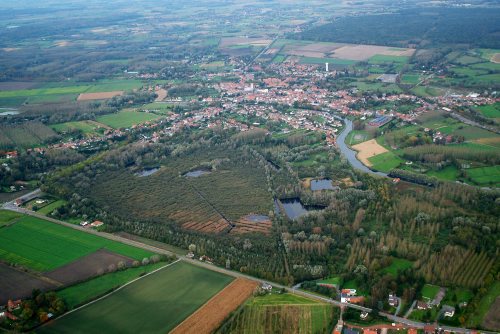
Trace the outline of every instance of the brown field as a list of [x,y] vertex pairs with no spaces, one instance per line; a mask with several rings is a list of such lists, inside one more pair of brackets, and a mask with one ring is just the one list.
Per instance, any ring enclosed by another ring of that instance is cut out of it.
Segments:
[[490,61],[494,63],[500,63],[500,53],[496,53],[491,57]]
[[100,100],[103,99],[109,99],[119,95],[123,95],[123,91],[112,91],[110,92],[89,93],[83,93],[78,96],[77,101]]
[[33,289],[47,290],[56,288],[57,285],[41,279],[31,274],[20,271],[0,263],[0,305],[5,305],[8,299],[21,299],[30,296]]
[[364,45],[358,45],[334,43],[310,43],[312,44],[302,45],[289,44],[284,47],[284,52],[289,55],[320,58],[338,58],[359,61],[366,60],[376,55],[403,56],[410,56],[416,51],[413,49],[404,49],[398,50],[394,48],[384,46]]
[[375,139],[372,139],[356,145],[352,146],[354,150],[358,151],[357,158],[364,164],[370,168],[371,164],[367,159],[377,155],[389,151],[377,143]]
[[33,88],[38,84],[35,82],[0,82],[0,91],[7,91],[20,90]]
[[196,334],[211,333],[219,327],[229,314],[238,308],[238,306],[251,296],[258,283],[242,278],[238,278],[212,298],[204,305],[170,332],[176,334],[185,334],[189,333]]
[[500,137],[493,137],[489,138],[482,138],[472,141],[474,142],[485,145],[495,147],[500,147]]
[[81,258],[71,263],[56,269],[50,272],[45,273],[45,276],[65,285],[73,284],[77,282],[82,281],[97,275],[99,270],[106,272],[109,265],[114,264],[115,266],[121,261],[125,262],[126,265],[131,266],[133,259],[107,251],[107,250],[102,249]]
[[268,219],[261,221],[255,221],[250,219],[250,215],[239,218],[239,220],[235,222],[235,227],[231,231],[231,233],[235,233],[239,234],[246,233],[260,233],[269,234],[272,227],[272,223],[270,219]]
[[209,220],[205,222],[189,222],[182,224],[183,228],[202,232],[209,233],[220,233],[229,229],[229,225],[228,224],[225,220],[221,219],[214,221]]
[[500,297],[497,297],[494,303],[492,304],[481,325],[486,328],[492,330],[500,330],[500,319],[499,315],[500,305]]
[[158,102],[160,101],[163,101],[167,96],[167,90],[166,90],[162,88],[155,91],[156,95],[157,93],[157,98],[154,100]]
[[342,47],[335,50],[330,56],[337,58],[353,60],[360,60],[358,61],[366,60],[376,55],[401,56],[410,56],[416,51],[413,49],[407,49],[399,51],[392,48],[383,46],[365,45],[347,45]]

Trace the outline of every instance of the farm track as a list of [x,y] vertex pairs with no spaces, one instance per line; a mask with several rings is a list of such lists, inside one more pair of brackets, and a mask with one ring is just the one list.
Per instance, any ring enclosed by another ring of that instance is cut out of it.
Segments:
[[[96,235],[105,238],[147,250],[155,253],[178,257],[180,261],[184,261],[203,268],[237,278],[245,278],[261,284],[264,283],[270,284],[279,289],[283,289],[288,292],[311,299],[332,304],[342,308],[347,307],[371,313],[374,310],[359,305],[347,303],[343,303],[336,300],[293,288],[233,271],[211,264],[191,259],[166,250],[104,232],[99,232],[68,223],[38,214],[32,211],[17,207],[13,201],[2,204],[2,208],[8,210],[25,214],[81,231]],[[379,315],[386,317],[389,321],[403,324],[405,327],[422,329],[427,324],[420,322],[410,320],[380,311]],[[440,326],[443,330],[451,331],[458,333],[466,334],[471,333],[469,329],[457,327],[445,326]],[[36,197],[41,191],[38,189],[33,192],[23,196],[23,198]],[[496,332],[482,331],[482,333],[493,334]]]

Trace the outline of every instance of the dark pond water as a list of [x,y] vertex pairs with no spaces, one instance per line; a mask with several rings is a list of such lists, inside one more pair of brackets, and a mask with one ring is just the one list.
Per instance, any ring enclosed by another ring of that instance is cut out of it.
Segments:
[[280,200],[281,204],[282,204],[285,211],[286,216],[291,219],[294,220],[306,214],[307,214],[308,211],[302,203],[298,198],[295,198],[291,199],[286,199]]
[[206,174],[211,173],[207,170],[195,170],[190,172],[189,172],[184,175],[187,177],[198,177],[203,175]]
[[328,179],[321,179],[319,180],[311,180],[311,182],[310,186],[312,191],[327,190],[331,190],[335,189],[332,184],[332,180]]
[[143,177],[151,175],[157,172],[160,168],[148,168],[150,169],[145,169],[141,171],[136,173],[135,175],[140,176],[138,177]]

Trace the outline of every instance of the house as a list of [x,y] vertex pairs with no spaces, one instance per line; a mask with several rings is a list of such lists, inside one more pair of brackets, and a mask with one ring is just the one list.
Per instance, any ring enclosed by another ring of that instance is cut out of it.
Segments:
[[194,258],[194,253],[192,252],[190,252],[185,256],[190,259]]
[[271,285],[267,283],[262,283],[261,287],[263,290],[270,291],[272,290],[272,285]]
[[427,334],[435,334],[436,328],[434,325],[429,324],[424,326],[424,333]]
[[364,319],[363,320],[367,318],[368,316],[368,312],[362,312],[360,315],[360,319]]
[[444,312],[444,316],[447,317],[453,317],[455,313],[455,308],[453,306],[447,305],[443,305],[442,309]]
[[340,334],[342,333],[343,325],[343,321],[341,320],[340,319],[335,327],[334,332],[334,334]]
[[399,301],[399,300],[395,294],[389,294],[388,302],[390,306],[396,307],[398,305]]
[[19,198],[15,200],[15,205],[19,207],[20,206],[25,202],[20,198]]
[[425,302],[421,301],[417,301],[417,309],[422,310],[426,310],[430,308],[428,304]]
[[98,220],[95,221],[89,225],[92,227],[99,227],[103,225],[104,225],[104,223],[100,221],[96,221]]
[[378,334],[377,330],[373,329],[371,329],[367,328],[363,330],[363,334]]
[[7,310],[10,312],[11,312],[20,308],[22,302],[21,300],[11,301],[13,300],[8,300],[7,306]]
[[348,296],[355,296],[356,294],[356,289],[342,289],[341,292],[342,294],[346,294]]
[[393,184],[396,184],[400,182],[400,178],[395,178],[392,180]]
[[83,221],[79,224],[84,227],[88,225],[90,223],[87,221]]

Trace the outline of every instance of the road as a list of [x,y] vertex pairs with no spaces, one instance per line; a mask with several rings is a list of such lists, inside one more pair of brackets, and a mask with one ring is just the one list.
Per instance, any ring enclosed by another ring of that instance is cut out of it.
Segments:
[[[171,256],[176,256],[179,260],[213,271],[237,278],[245,278],[260,283],[267,283],[279,289],[283,289],[288,292],[315,300],[332,304],[341,308],[347,307],[371,313],[373,310],[369,308],[354,304],[341,302],[336,300],[286,286],[280,284],[257,278],[238,272],[219,267],[215,265],[189,258],[183,255],[176,254],[172,252],[149,245],[105,232],[98,232],[92,229],[82,227],[39,214],[35,212],[16,206],[14,201],[3,203],[2,208],[8,210],[25,214],[42,219],[64,226],[87,233],[97,235],[112,240],[140,248],[160,254]],[[379,315],[385,317],[392,322],[400,323],[415,328],[423,328],[426,324],[419,322],[396,316],[383,312],[379,312]],[[458,333],[470,333],[470,330],[463,328],[459,328],[444,326],[440,328]],[[23,196],[24,199],[33,198],[39,195],[42,192],[38,189]],[[495,332],[489,332],[481,331],[483,333],[492,334]]]

